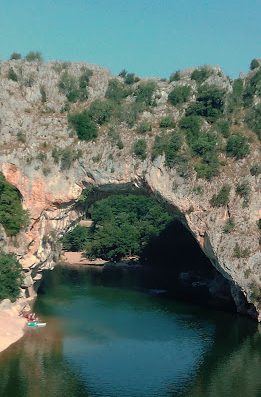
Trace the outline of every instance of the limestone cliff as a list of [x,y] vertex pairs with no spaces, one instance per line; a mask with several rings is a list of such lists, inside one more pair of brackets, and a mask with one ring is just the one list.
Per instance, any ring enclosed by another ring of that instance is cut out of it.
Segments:
[[[30,211],[30,226],[15,237],[8,238],[2,229],[2,249],[16,252],[25,271],[24,285],[32,292],[32,284],[41,278],[41,269],[52,267],[60,250],[56,245],[57,240],[72,224],[80,219],[82,214],[75,204],[84,188],[90,185],[111,191],[127,185],[141,187],[155,194],[177,209],[204,251],[221,274],[231,281],[231,289],[239,312],[247,311],[254,317],[261,319],[261,299],[252,289],[261,290],[261,257],[259,241],[260,233],[257,223],[261,216],[260,175],[252,175],[249,170],[255,164],[260,164],[260,143],[255,134],[247,128],[244,121],[245,113],[240,110],[231,122],[232,131],[240,130],[247,134],[251,147],[250,154],[238,160],[226,156],[224,152],[220,152],[219,158],[222,165],[218,174],[210,180],[199,178],[192,166],[187,173],[181,173],[174,167],[166,167],[164,155],[158,155],[152,160],[149,154],[142,160],[133,154],[133,143],[137,138],[137,120],[131,128],[125,121],[113,122],[122,143],[120,149],[109,136],[107,131],[111,125],[98,125],[98,138],[92,142],[79,140],[68,123],[67,116],[69,107],[65,96],[58,87],[61,75],[65,70],[78,78],[84,64],[51,62],[44,64],[19,60],[2,62],[0,80],[0,127],[1,131],[0,156],[0,169],[7,180],[18,188],[23,198],[23,206]],[[146,142],[148,154],[152,149],[155,135],[160,134],[160,119],[165,116],[171,116],[177,124],[184,114],[187,104],[174,106],[169,104],[168,95],[173,87],[187,85],[191,87],[191,102],[195,101],[197,86],[195,81],[191,79],[191,69],[180,73],[180,79],[170,82],[154,78],[157,86],[154,96],[154,104],[139,114],[138,120],[151,123],[151,130],[142,136]],[[87,108],[95,98],[104,98],[109,82],[113,77],[108,71],[93,65],[86,65],[93,72],[88,85],[89,98],[83,101],[76,101],[70,105],[70,112]],[[232,91],[232,83],[222,72],[219,67],[213,67],[206,83],[220,87],[228,93]],[[54,160],[52,153],[54,148],[74,150],[81,154],[71,159],[70,167],[61,167],[61,163]],[[213,207],[209,202],[225,183],[231,186],[229,203],[222,207]],[[250,192],[247,205],[243,205],[243,199],[235,190],[240,181],[248,181]],[[241,306],[241,292],[254,304],[255,309]],[[236,225],[230,233],[224,233],[224,225],[230,217]],[[242,250],[247,248],[247,255],[235,257],[235,247],[237,243]],[[13,79],[7,78],[11,67],[17,78]],[[214,126],[204,121],[203,128],[207,131]],[[123,100],[132,104],[134,94]],[[254,102],[259,103],[261,98],[255,95]],[[247,76],[242,76],[243,84]]]

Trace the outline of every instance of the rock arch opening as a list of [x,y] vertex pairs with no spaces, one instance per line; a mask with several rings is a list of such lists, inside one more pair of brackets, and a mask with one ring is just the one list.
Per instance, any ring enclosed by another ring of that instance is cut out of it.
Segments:
[[[142,265],[141,278],[142,276],[142,286],[153,293],[163,292],[169,296],[195,303],[231,311],[238,311],[238,305],[240,304],[241,311],[246,313],[252,309],[242,293],[229,278],[220,273],[203,251],[189,227],[183,214],[175,207],[162,200],[145,186],[137,186],[129,184],[123,184],[121,185],[108,185],[100,186],[91,190],[84,200],[77,201],[76,206],[82,215],[82,219],[89,217],[88,208],[96,202],[112,195],[126,195],[130,194],[152,196],[160,201],[164,209],[173,216],[173,220],[164,228],[158,236],[151,238],[149,242],[144,246],[140,255],[140,261]],[[114,269],[118,274],[121,270]],[[78,221],[73,224],[72,228],[79,222]]]

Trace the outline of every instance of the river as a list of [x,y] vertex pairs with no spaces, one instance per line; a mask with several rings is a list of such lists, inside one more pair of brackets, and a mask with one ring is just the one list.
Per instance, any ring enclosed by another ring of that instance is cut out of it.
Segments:
[[46,274],[33,310],[48,324],[46,328],[28,330],[23,338],[0,354],[0,397],[165,397],[169,396],[192,397],[261,397],[261,330],[253,321],[231,314],[213,310],[172,300],[144,290],[135,277],[121,274],[117,277],[106,276],[101,270],[72,268],[57,266],[53,271]]

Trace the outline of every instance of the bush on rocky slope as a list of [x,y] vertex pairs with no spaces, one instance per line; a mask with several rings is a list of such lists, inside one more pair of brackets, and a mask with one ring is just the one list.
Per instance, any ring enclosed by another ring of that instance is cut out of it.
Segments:
[[20,265],[15,256],[11,254],[0,253],[0,300],[5,299],[15,300],[19,296],[19,292],[21,283],[21,272],[22,270]]
[[17,189],[6,181],[3,175],[0,172],[0,222],[4,227],[7,234],[11,236],[16,235],[21,229],[27,225],[28,221],[28,215],[26,211],[22,209],[21,200],[21,196]]

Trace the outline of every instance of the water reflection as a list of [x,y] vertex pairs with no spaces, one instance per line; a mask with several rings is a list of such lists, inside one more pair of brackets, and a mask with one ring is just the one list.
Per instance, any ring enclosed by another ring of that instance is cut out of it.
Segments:
[[[28,330],[25,337],[0,355],[0,397],[68,396],[73,397],[123,397],[208,396],[213,397],[228,396],[261,397],[261,336],[256,324],[252,321],[220,312],[216,312],[159,298],[129,289],[121,282],[122,288],[112,285],[110,276],[108,282],[95,273],[86,271],[72,271],[57,268],[54,272],[49,273],[38,300],[35,309],[49,325],[44,329]],[[125,281],[130,286],[130,279]]]

